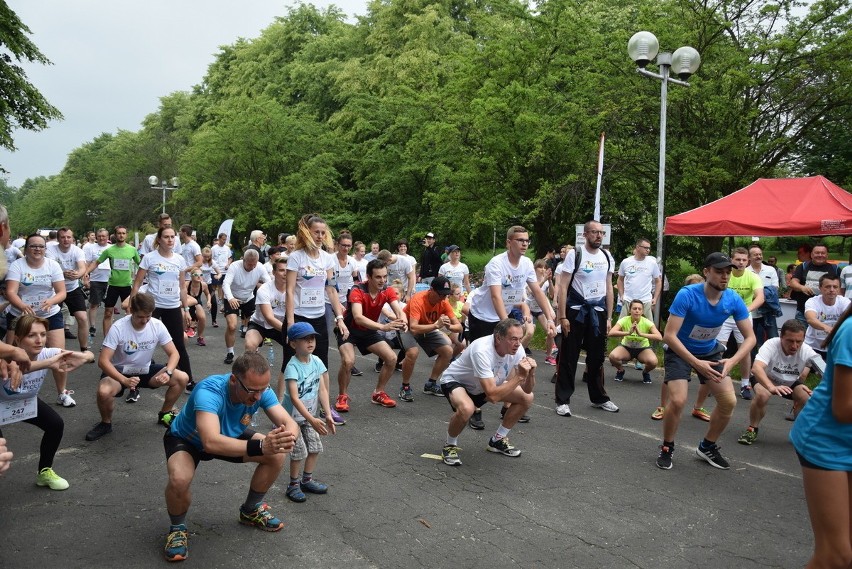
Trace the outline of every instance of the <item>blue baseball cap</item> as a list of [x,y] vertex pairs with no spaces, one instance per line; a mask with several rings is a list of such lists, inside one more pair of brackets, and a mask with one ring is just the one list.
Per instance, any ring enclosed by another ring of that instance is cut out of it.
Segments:
[[295,322],[287,331],[288,340],[291,341],[311,336],[319,335],[317,333],[310,323],[303,322]]

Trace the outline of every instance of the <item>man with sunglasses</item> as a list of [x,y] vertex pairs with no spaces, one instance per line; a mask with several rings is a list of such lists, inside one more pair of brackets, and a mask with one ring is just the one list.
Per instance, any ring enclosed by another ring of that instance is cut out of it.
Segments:
[[[168,561],[182,561],[188,557],[186,516],[191,502],[190,487],[199,462],[215,459],[236,463],[252,462],[257,464],[249,486],[248,495],[239,510],[239,523],[271,532],[279,531],[285,524],[273,515],[263,497],[279,477],[286,457],[293,448],[299,430],[295,422],[279,402],[273,390],[269,388],[271,373],[266,357],[256,353],[245,353],[236,359],[230,374],[210,376],[196,385],[180,414],[172,422],[164,438],[164,446],[167,460],[168,482],[165,493],[167,509],[171,523],[165,548],[165,556]],[[262,408],[275,427],[265,435],[250,429],[253,415]]]

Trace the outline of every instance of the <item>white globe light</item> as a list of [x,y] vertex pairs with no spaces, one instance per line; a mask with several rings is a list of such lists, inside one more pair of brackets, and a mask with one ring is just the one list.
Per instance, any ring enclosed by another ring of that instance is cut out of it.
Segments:
[[659,50],[659,43],[655,35],[646,31],[640,31],[633,35],[628,42],[628,55],[640,68],[644,68],[649,62],[655,58]]
[[159,182],[159,180],[157,176],[151,175],[148,179],[149,185],[154,186],[156,186]]
[[176,187],[180,184],[178,184],[179,181],[177,177],[171,177],[169,181],[170,185]]
[[673,54],[672,59],[672,72],[678,76],[682,80],[686,80],[698,70],[701,60],[699,53],[694,48],[687,46],[678,48]]

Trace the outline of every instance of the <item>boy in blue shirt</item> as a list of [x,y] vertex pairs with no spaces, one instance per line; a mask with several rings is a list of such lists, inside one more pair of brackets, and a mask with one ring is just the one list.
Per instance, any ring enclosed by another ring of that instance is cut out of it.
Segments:
[[[286,491],[287,497],[296,502],[303,502],[307,499],[304,493],[325,494],[328,490],[328,486],[314,479],[312,475],[320,453],[324,450],[319,436],[335,432],[335,425],[332,418],[329,399],[329,379],[327,369],[319,357],[312,354],[316,346],[316,330],[307,322],[297,322],[287,330],[288,340],[295,353],[286,367],[284,374],[287,388],[284,398],[284,406],[292,415],[299,427],[302,435],[296,442],[290,456],[290,482]],[[324,413],[325,419],[315,417],[320,407]]]
[[[727,287],[734,265],[729,257],[721,253],[711,253],[705,260],[703,272],[705,283],[686,286],[679,291],[671,307],[663,339],[667,347],[665,351],[665,381],[669,391],[669,402],[664,416],[663,429],[663,442],[655,465],[662,469],[671,469],[674,440],[687,397],[691,371],[695,371],[701,384],[707,384],[718,402],[711,415],[707,433],[696,451],[696,455],[716,468],[729,469],[729,464],[720,453],[716,442],[729,422],[736,404],[736,397],[729,371],[750,352],[755,343],[755,338],[749,318],[749,312],[742,298]],[[730,315],[744,339],[733,358],[724,359],[725,346],[715,340],[720,329]]]

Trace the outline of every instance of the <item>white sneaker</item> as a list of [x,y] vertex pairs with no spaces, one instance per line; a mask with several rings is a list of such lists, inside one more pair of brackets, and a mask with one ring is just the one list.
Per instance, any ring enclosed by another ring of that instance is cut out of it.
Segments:
[[619,407],[611,401],[607,401],[600,404],[593,404],[592,406],[606,411],[615,413],[619,411]]
[[562,404],[558,406],[557,405],[556,412],[558,415],[563,416],[570,417],[571,415],[570,406],[567,404]]
[[64,407],[72,407],[76,406],[76,401],[70,396],[75,392],[72,390],[66,390],[57,396],[57,405],[60,405]]

